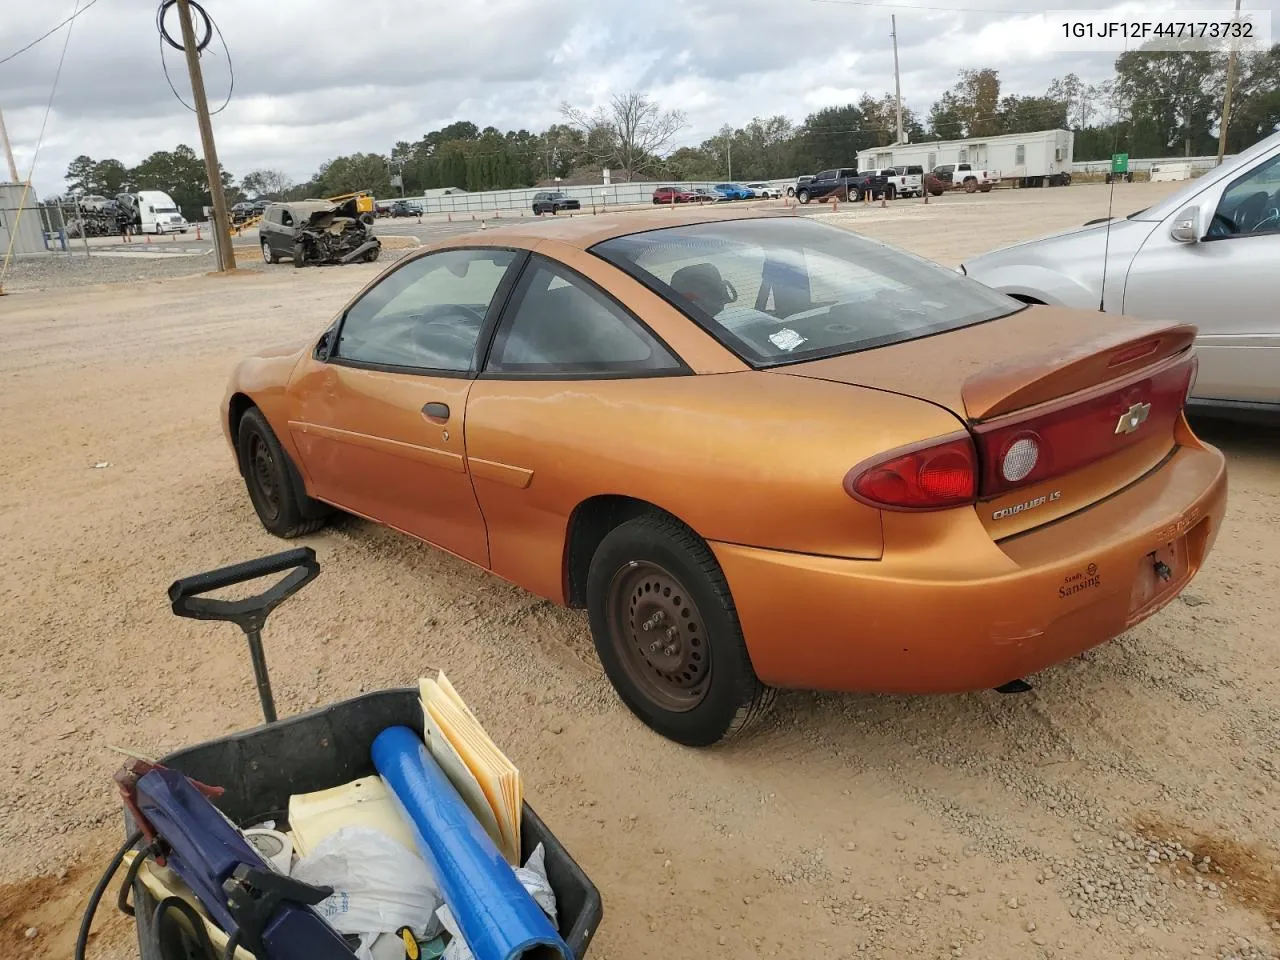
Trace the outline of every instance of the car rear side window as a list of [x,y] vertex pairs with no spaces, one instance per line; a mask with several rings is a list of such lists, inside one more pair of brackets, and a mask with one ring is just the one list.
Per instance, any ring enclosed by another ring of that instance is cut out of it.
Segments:
[[837,228],[803,218],[769,217],[680,226],[612,238],[592,247],[591,251],[633,275],[676,306],[746,361],[759,367],[843,354],[926,336],[1013,313],[1023,305],[980,284],[923,259]]
[[517,254],[511,250],[492,249],[442,250],[416,259],[384,277],[347,311],[340,329],[335,352],[337,360],[378,367],[395,367],[464,374],[473,368],[477,344],[489,306]]
[[535,255],[524,272],[497,331],[484,372],[496,376],[589,376],[650,375],[682,372],[681,362],[641,323],[586,278]]

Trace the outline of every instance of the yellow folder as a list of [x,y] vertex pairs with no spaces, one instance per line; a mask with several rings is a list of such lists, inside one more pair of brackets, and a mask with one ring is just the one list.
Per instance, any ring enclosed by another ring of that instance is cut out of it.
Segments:
[[[430,740],[432,722],[472,775],[489,807],[496,823],[495,843],[508,861],[517,866],[520,862],[520,829],[523,794],[522,780],[519,771],[494,743],[441,671],[436,678],[421,677],[420,686],[426,736]],[[458,791],[471,803],[464,788],[470,782],[465,780]],[[479,820],[488,830],[487,818],[477,814]]]
[[411,851],[418,852],[413,835],[381,777],[376,775],[356,780],[340,786],[310,793],[292,795],[289,800],[288,819],[295,849],[299,857],[306,855],[324,838],[342,828],[357,826],[375,829],[394,839]]

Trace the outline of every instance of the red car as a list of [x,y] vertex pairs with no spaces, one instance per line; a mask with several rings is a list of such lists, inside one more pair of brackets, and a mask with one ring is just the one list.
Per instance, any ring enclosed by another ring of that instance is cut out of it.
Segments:
[[699,198],[696,193],[669,186],[656,188],[651,201],[655,204],[696,202]]

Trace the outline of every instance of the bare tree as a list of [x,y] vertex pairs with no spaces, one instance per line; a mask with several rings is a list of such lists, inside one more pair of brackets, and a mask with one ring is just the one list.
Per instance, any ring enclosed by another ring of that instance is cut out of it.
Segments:
[[656,167],[663,153],[674,137],[686,124],[686,117],[681,111],[665,111],[643,94],[634,90],[611,96],[609,105],[590,111],[563,102],[561,112],[568,122],[582,130],[585,136],[587,154],[600,163],[615,166],[621,170],[625,180],[631,181],[635,174]]
[[253,196],[260,196],[279,197],[293,185],[291,178],[282,171],[270,169],[259,169],[245,175],[242,180],[242,188],[246,194]]

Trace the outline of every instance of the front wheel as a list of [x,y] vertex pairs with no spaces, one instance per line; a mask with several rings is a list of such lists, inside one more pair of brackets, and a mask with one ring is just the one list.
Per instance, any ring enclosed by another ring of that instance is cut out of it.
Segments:
[[767,709],[773,694],[754,674],[725,576],[707,546],[692,530],[670,516],[650,513],[619,525],[604,538],[592,559],[587,582],[587,601],[593,640],[604,669],[619,696],[639,719],[664,737],[691,746],[706,746],[741,732]]
[[272,249],[268,240],[264,239],[261,242],[261,248],[264,262],[268,264],[274,264],[278,262],[278,258]]
[[807,204],[810,202],[810,193],[806,190],[800,190],[797,195],[800,203]]
[[292,258],[295,268],[302,268],[305,264],[306,260],[305,247],[300,241],[294,245]]

